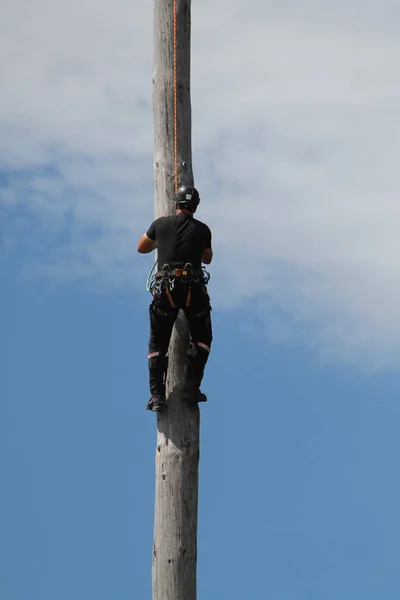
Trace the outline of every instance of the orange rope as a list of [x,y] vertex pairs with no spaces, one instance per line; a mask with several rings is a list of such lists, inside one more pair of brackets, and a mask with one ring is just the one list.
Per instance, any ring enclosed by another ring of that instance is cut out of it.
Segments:
[[175,182],[175,191],[179,190],[178,189],[178,151],[177,128],[177,0],[174,0],[173,31],[173,60],[174,82],[174,160]]

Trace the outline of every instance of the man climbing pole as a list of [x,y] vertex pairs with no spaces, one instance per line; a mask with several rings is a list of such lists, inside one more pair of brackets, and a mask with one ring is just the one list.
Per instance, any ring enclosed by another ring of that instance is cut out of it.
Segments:
[[166,407],[165,386],[165,378],[167,366],[167,352],[174,323],[181,308],[184,312],[188,322],[191,339],[191,349],[186,377],[186,383],[182,400],[194,404],[208,399],[200,390],[200,386],[209,354],[212,340],[211,311],[210,300],[207,290],[208,274],[204,272],[201,263],[210,264],[212,260],[211,232],[208,226],[193,217],[200,201],[199,193],[195,187],[181,187],[175,194],[175,215],[157,218],[139,240],[137,249],[139,253],[148,253],[158,248],[158,269],[150,287],[153,298],[150,308],[150,335],[148,361],[151,397],[145,408],[154,411],[161,411]]

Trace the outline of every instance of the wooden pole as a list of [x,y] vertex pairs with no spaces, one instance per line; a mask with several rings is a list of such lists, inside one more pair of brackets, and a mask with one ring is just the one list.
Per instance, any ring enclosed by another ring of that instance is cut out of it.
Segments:
[[[187,365],[188,329],[185,316],[180,312],[170,342],[166,388],[168,407],[166,411],[157,415],[156,484],[152,580],[153,586],[153,600],[196,600],[198,480],[200,420],[198,407],[187,406],[181,399]],[[155,153],[154,161],[155,197],[155,217],[174,214],[174,192],[182,184],[193,185],[191,146],[190,62],[191,0],[154,0],[154,56],[153,101]]]

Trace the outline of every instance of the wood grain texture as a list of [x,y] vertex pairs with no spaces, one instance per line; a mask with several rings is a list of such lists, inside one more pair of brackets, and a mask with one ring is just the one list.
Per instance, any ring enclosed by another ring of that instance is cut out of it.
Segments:
[[[167,410],[157,415],[156,482],[152,580],[153,584],[153,600],[196,600],[198,481],[200,418],[198,407],[190,407],[181,400],[187,362],[188,328],[184,314],[180,312],[173,332],[169,349],[168,370],[166,389],[168,404]],[[154,64],[153,89],[154,143],[155,217],[174,214],[175,171],[174,152],[174,0],[154,0]],[[190,61],[191,3],[187,0],[177,0],[177,115],[178,185],[193,185],[191,141]]]

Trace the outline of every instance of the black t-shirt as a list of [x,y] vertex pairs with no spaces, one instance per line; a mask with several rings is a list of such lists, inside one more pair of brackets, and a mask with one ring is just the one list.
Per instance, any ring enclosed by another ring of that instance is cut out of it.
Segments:
[[158,259],[158,267],[160,270],[165,263],[172,264],[182,264],[191,263],[194,268],[200,268],[203,251],[211,247],[211,231],[207,225],[189,215],[182,214],[164,217],[160,217],[153,222],[146,233],[149,238],[157,241]]

